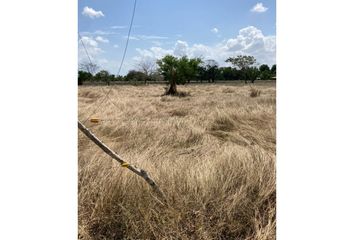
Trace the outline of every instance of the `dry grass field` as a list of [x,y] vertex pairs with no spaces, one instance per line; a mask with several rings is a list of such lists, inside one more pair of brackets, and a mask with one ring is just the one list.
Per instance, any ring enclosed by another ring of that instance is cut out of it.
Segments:
[[[137,86],[114,86],[110,94],[110,100],[100,108],[94,116],[103,119],[99,124],[87,121],[86,125],[103,141],[127,161],[146,170],[157,183],[166,196],[169,205],[160,202],[145,181],[114,161],[79,131],[79,172],[78,193],[79,215],[79,239],[256,239],[260,240],[275,239],[276,219],[275,152],[276,146],[275,115],[276,111],[276,96],[275,83],[261,83],[251,86],[242,84],[232,85],[211,84],[178,86],[178,89],[190,93],[187,97],[161,96],[165,87],[161,85]],[[104,96],[102,87],[83,86],[79,88],[79,119],[84,121]]]

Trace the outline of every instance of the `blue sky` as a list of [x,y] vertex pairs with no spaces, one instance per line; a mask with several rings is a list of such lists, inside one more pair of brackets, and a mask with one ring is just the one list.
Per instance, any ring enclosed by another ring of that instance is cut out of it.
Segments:
[[[203,57],[203,59],[214,59],[222,66],[226,66],[225,60],[229,57],[241,54],[254,55],[260,64],[265,63],[271,65],[275,63],[276,4],[274,0],[255,1],[251,0],[138,0],[135,17],[125,63],[124,63],[121,74],[126,74],[130,69],[134,69],[138,62],[146,60],[154,60],[162,57],[166,54],[172,54],[178,56],[187,55],[191,57]],[[78,0],[78,9],[79,31],[91,57],[102,69],[106,69],[113,74],[117,74],[124,48],[133,6],[135,0]],[[83,62],[88,60],[81,43],[79,43],[79,62]]]

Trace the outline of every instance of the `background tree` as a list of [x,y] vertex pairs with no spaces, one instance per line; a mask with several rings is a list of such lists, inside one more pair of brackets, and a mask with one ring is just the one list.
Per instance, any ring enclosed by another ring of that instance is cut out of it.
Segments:
[[174,95],[178,94],[177,89],[177,84],[183,84],[192,79],[197,77],[198,69],[202,61],[200,58],[193,58],[189,59],[188,57],[184,56],[179,59],[171,55],[166,55],[165,57],[157,61],[159,68],[159,72],[163,75],[166,80],[168,80],[170,85],[168,90],[166,92],[167,95]]
[[138,62],[136,66],[136,67],[140,73],[141,72],[143,73],[147,76],[146,77],[144,81],[145,85],[147,82],[147,80],[151,80],[152,75],[156,70],[156,62],[154,60],[150,59],[143,59]]
[[143,81],[145,82],[148,76],[144,73],[139,71],[134,70],[130,70],[126,76],[125,79],[127,81],[134,82],[136,84],[138,82],[143,82]]
[[120,75],[116,76],[115,77],[115,81],[124,81],[124,77]]
[[215,79],[218,73],[218,64],[215,60],[211,59],[207,60],[206,60],[204,64],[205,69],[208,82],[210,82],[210,81],[214,83],[215,81]]
[[251,81],[251,83],[255,83],[254,82],[258,77],[260,75],[259,70],[257,67],[251,67],[244,69],[245,75],[246,76],[245,79],[247,79]]
[[163,76],[159,73],[160,72],[154,71],[151,75],[150,77],[151,81],[155,81],[160,82],[164,81],[164,80]]
[[270,69],[268,65],[264,64],[262,64],[262,66],[261,64],[259,68],[260,72],[266,72],[264,71],[270,72]]
[[105,70],[102,70],[97,73],[96,74],[94,78],[97,81],[102,82],[106,82],[108,86],[109,84],[110,78],[110,74],[109,72]]
[[89,81],[92,79],[92,74],[88,72],[84,71],[78,71],[78,85],[82,85],[84,83],[82,82]]
[[260,79],[264,80],[268,80],[271,79],[271,71],[268,65],[264,64],[262,64],[259,68],[260,75]]
[[110,74],[108,77],[108,85],[111,81],[112,82],[116,81],[116,78],[114,74]]
[[273,77],[276,77],[276,64],[274,64],[271,68],[271,73]]
[[179,59],[178,58],[177,69],[177,74],[178,84],[185,84],[186,82],[190,83],[190,79],[191,80],[197,76],[198,72],[199,66],[202,62],[203,61],[199,58],[192,58],[190,59],[186,56],[184,56]]
[[253,70],[248,70],[256,63],[256,59],[252,56],[243,55],[239,55],[236,57],[231,57],[226,60],[226,62],[229,62],[236,67],[238,67],[241,71],[245,80],[245,83],[247,83],[247,80],[252,80],[247,78],[251,77],[250,72],[256,72]]
[[178,60],[177,58],[171,55],[166,55],[166,56],[162,58],[163,59],[157,61],[157,65],[159,66],[159,72],[163,75],[165,79],[169,81],[170,86],[166,93],[168,95],[176,95],[177,93],[177,76]]
[[240,70],[234,69],[236,68],[226,67],[220,67],[218,73],[220,81],[221,80],[237,80],[241,79],[241,74]]
[[204,80],[208,79],[206,67],[205,69],[205,66],[201,65],[199,67],[198,65],[197,80],[199,80],[202,84],[203,80]]
[[100,69],[98,65],[96,63],[86,62],[84,61],[79,64],[79,70],[84,71],[90,73],[91,73],[92,76],[96,74],[99,70]]

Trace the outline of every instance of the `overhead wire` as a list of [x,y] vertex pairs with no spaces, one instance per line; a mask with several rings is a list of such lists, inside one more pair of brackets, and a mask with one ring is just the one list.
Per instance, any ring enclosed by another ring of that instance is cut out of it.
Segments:
[[[125,47],[120,65],[118,71],[117,75],[118,77],[120,73],[124,62],[125,60],[126,54],[128,47],[130,39],[131,32],[135,16],[137,1],[138,0],[135,0],[134,3],[131,20],[130,21],[129,29],[126,42]],[[96,112],[101,106],[109,97],[110,92],[111,94],[112,88],[111,86],[109,89],[102,100],[91,113],[83,123],[85,124]],[[90,58],[86,49],[86,47],[84,47],[87,55],[89,59],[91,59]],[[111,103],[117,107],[119,107],[114,103],[111,99]],[[81,35],[79,35],[81,39],[82,44],[84,45],[83,41],[82,40]]]
[[[86,47],[82,39],[83,39],[80,33],[81,32],[78,32],[80,39],[81,42],[87,56],[92,67],[93,64],[89,55]],[[93,74],[92,72],[91,74]]]

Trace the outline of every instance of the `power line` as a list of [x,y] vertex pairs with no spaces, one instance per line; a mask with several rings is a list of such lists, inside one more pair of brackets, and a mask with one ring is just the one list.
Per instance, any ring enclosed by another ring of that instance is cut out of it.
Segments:
[[[126,54],[130,39],[131,32],[135,16],[137,1],[138,0],[135,0],[131,19],[129,29],[127,38],[121,62],[117,75],[119,76],[121,69],[125,60]],[[85,124],[96,112],[100,107],[107,99],[112,90],[112,86],[108,91],[103,99],[89,116],[83,123]],[[110,102],[117,107],[119,107],[112,101]],[[82,43],[84,42],[82,41],[81,41]]]
[[80,38],[80,40],[82,44],[88,58],[91,65],[93,65],[93,64],[87,50],[85,45],[82,39],[82,37],[80,33],[78,33]]
[[137,0],[135,0],[134,5],[133,12],[130,24],[129,29],[128,35],[125,47],[122,59],[117,75],[119,76],[121,69],[123,65],[123,61],[124,62],[127,50],[130,38],[131,31],[135,15],[136,7]]

